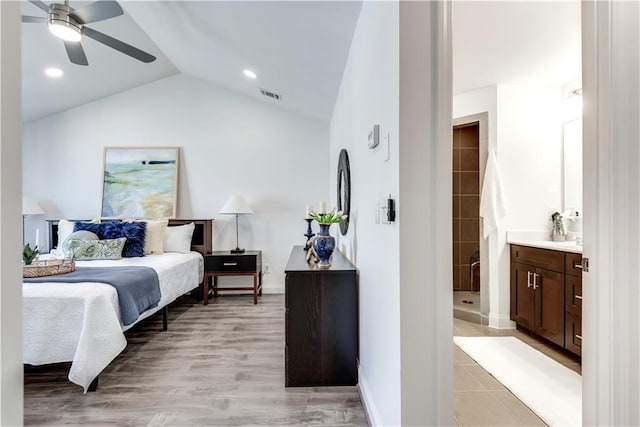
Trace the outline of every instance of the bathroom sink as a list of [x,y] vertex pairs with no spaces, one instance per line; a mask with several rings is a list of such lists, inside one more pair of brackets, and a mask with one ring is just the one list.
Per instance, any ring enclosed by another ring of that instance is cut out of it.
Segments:
[[582,242],[578,242],[577,240],[574,240],[570,241],[555,241],[551,243],[556,244],[560,246],[570,246],[568,247],[577,246],[582,246]]

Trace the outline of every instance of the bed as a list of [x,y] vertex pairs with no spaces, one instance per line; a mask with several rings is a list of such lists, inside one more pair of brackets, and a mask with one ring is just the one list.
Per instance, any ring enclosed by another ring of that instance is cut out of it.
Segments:
[[[158,305],[145,311],[132,323],[126,326],[122,323],[117,292],[113,286],[102,283],[23,283],[23,318],[24,340],[23,363],[30,365],[40,365],[64,362],[71,362],[68,380],[83,387],[85,392],[96,387],[98,374],[126,347],[125,331],[157,312],[163,311],[165,329],[166,325],[166,307],[178,297],[198,287],[203,279],[203,256],[212,252],[212,220],[169,220],[169,227],[193,222],[195,226],[189,253],[169,253],[117,260],[76,261],[76,267],[145,266],[157,271],[161,296]],[[50,224],[50,248],[57,245],[57,223],[53,220]]]

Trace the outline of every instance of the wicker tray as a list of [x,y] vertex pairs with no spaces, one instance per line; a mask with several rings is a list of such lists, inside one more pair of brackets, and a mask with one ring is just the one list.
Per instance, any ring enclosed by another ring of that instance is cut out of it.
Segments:
[[72,260],[47,260],[36,262],[30,265],[23,265],[23,278],[31,278],[60,275],[72,272],[75,270],[75,262]]

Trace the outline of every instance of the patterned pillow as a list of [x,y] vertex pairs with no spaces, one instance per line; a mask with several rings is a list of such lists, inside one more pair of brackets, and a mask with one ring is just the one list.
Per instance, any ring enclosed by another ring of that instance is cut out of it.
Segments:
[[[59,249],[70,234],[74,232],[74,227],[77,222],[65,220],[66,219],[61,219],[58,223],[58,237],[57,244]],[[97,224],[101,222],[99,218],[95,218],[89,222]]]
[[101,240],[90,240],[68,239],[68,249],[73,252],[76,260],[114,260],[121,259],[124,246],[127,239],[125,238],[117,238],[119,239]]
[[111,221],[99,224],[83,223],[76,223],[74,227],[74,231],[85,230],[90,231],[98,235],[99,239],[114,239],[122,237],[127,238],[122,255],[124,257],[140,257],[144,256],[146,225],[144,222],[138,223],[131,223]]
[[89,231],[83,230],[79,230],[81,231],[76,231],[70,234],[60,246],[65,257],[70,256],[73,251],[71,251],[69,245],[71,240],[89,241],[90,240],[99,240],[99,238],[96,234]]

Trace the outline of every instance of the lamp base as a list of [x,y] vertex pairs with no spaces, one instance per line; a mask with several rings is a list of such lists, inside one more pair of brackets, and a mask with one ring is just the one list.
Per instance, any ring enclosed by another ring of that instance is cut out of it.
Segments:
[[245,249],[237,248],[230,250],[230,253],[235,254],[240,254],[245,252]]

